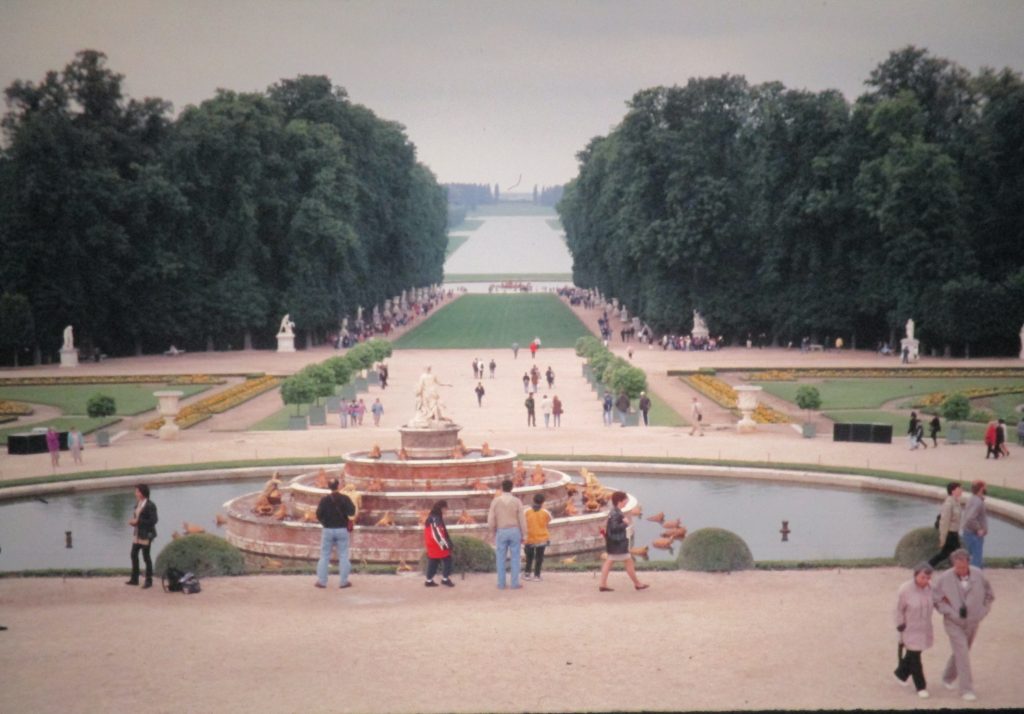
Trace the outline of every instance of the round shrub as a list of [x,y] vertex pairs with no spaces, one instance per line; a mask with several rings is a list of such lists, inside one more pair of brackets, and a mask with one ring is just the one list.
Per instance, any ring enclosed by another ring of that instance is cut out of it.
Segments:
[[613,390],[617,393],[624,391],[632,400],[638,398],[647,388],[646,375],[643,370],[627,364],[617,366],[610,376],[609,383]]
[[753,558],[750,550],[742,538],[728,530],[717,528],[704,528],[686,536],[677,558],[677,566],[684,570],[703,572],[718,572],[744,570],[753,567]]
[[911,568],[921,562],[929,559],[939,550],[938,541],[938,531],[933,527],[921,527],[910,531],[902,537],[896,547],[894,556],[899,565]]
[[601,341],[592,336],[584,336],[577,339],[575,346],[575,352],[578,356],[588,358],[598,350],[603,348]]
[[960,393],[954,393],[947,396],[942,403],[940,409],[942,416],[949,421],[956,422],[965,420],[969,417],[971,410],[970,402],[964,394]]
[[89,398],[87,405],[87,415],[94,418],[111,416],[116,413],[116,404],[114,399],[107,395],[97,394]]
[[[452,537],[453,553],[453,573],[464,572],[496,572],[495,549],[484,541],[473,537],[456,535]],[[425,574],[428,560],[425,551],[420,560],[420,568]]]
[[245,570],[244,558],[240,550],[220,537],[205,533],[190,535],[171,541],[159,554],[155,563],[155,572],[158,577],[163,575],[170,566],[185,572],[192,572],[200,577],[244,574]]

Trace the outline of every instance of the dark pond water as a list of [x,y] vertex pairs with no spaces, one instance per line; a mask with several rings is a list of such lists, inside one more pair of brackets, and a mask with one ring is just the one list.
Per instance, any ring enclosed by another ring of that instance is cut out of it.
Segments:
[[[896,543],[909,529],[933,524],[939,503],[903,496],[733,479],[600,475],[602,484],[631,492],[639,498],[647,515],[663,510],[669,519],[679,517],[691,531],[708,526],[722,527],[738,533],[748,543],[756,560],[891,556]],[[121,567],[128,564],[133,493],[127,489],[48,498],[46,503],[32,500],[0,504],[0,571],[46,568]],[[258,489],[266,479],[174,486],[153,486],[152,497],[159,508],[160,519],[154,553],[159,552],[186,520],[201,525],[213,534],[219,532],[214,519],[224,501]],[[985,546],[986,556],[1017,556],[1024,554],[1024,529],[994,518]],[[642,519],[637,525],[636,545],[646,545],[659,536],[660,526]],[[792,532],[787,543],[780,540],[781,520],[788,520]],[[65,531],[72,531],[73,548],[65,548]],[[670,553],[651,550],[652,558],[669,558]]]

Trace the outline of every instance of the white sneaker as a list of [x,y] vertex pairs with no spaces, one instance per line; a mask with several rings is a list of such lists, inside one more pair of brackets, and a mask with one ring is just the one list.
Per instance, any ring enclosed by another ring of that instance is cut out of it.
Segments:
[[966,701],[977,701],[977,696],[973,692],[968,691],[963,694],[961,698]]
[[942,683],[944,687],[948,690],[952,690],[955,689],[955,683],[953,682],[948,682],[944,680],[943,679]]
[[524,580],[531,580],[532,576],[529,574],[523,574],[523,576],[522,576]]
[[917,691],[917,694],[920,698],[924,699],[925,698],[929,698],[930,696],[928,691],[924,689]]
[[893,675],[895,680],[901,686],[908,686],[910,682],[907,680],[902,679],[899,677],[894,673]]

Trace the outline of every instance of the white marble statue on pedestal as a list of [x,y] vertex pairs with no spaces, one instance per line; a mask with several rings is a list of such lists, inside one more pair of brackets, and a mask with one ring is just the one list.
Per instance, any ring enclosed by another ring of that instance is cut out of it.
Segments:
[[905,325],[906,332],[906,336],[901,339],[901,361],[904,363],[914,362],[918,361],[920,354],[920,341],[914,337],[915,329],[915,325],[913,319],[908,319]]
[[693,310],[693,318],[694,326],[691,332],[692,338],[707,339],[709,336],[709,330],[705,321],[697,309]]
[[62,350],[74,350],[74,344],[73,329],[72,325],[69,325],[64,328],[63,335],[63,343]]
[[295,352],[294,343],[295,336],[294,331],[295,324],[290,320],[290,314],[286,314],[282,319],[277,337],[277,352]]
[[415,395],[416,413],[407,426],[423,428],[428,428],[433,425],[444,424],[449,424],[452,420],[443,414],[443,403],[440,398],[439,387],[444,386],[448,387],[453,386],[441,382],[433,372],[431,366],[427,366],[424,372],[420,377],[417,384]]
[[282,319],[278,334],[280,336],[294,336],[294,331],[295,323],[291,321],[290,314],[286,314]]
[[913,340],[915,336],[915,324],[912,318],[907,320],[905,327],[906,331],[906,338],[909,340]]

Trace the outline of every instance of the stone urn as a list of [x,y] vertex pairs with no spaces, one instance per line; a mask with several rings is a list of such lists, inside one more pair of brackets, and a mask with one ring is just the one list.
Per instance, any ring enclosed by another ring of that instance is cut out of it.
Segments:
[[171,391],[164,391],[154,392],[154,396],[158,398],[158,411],[164,419],[164,423],[159,430],[159,438],[166,440],[173,440],[177,438],[180,430],[175,422],[175,418],[180,410],[180,400],[183,395],[182,391],[173,390]]
[[737,424],[737,431],[740,433],[748,433],[756,431],[757,425],[752,416],[754,411],[758,405],[758,395],[762,390],[762,386],[742,385],[734,388],[738,396],[737,405],[743,416]]

